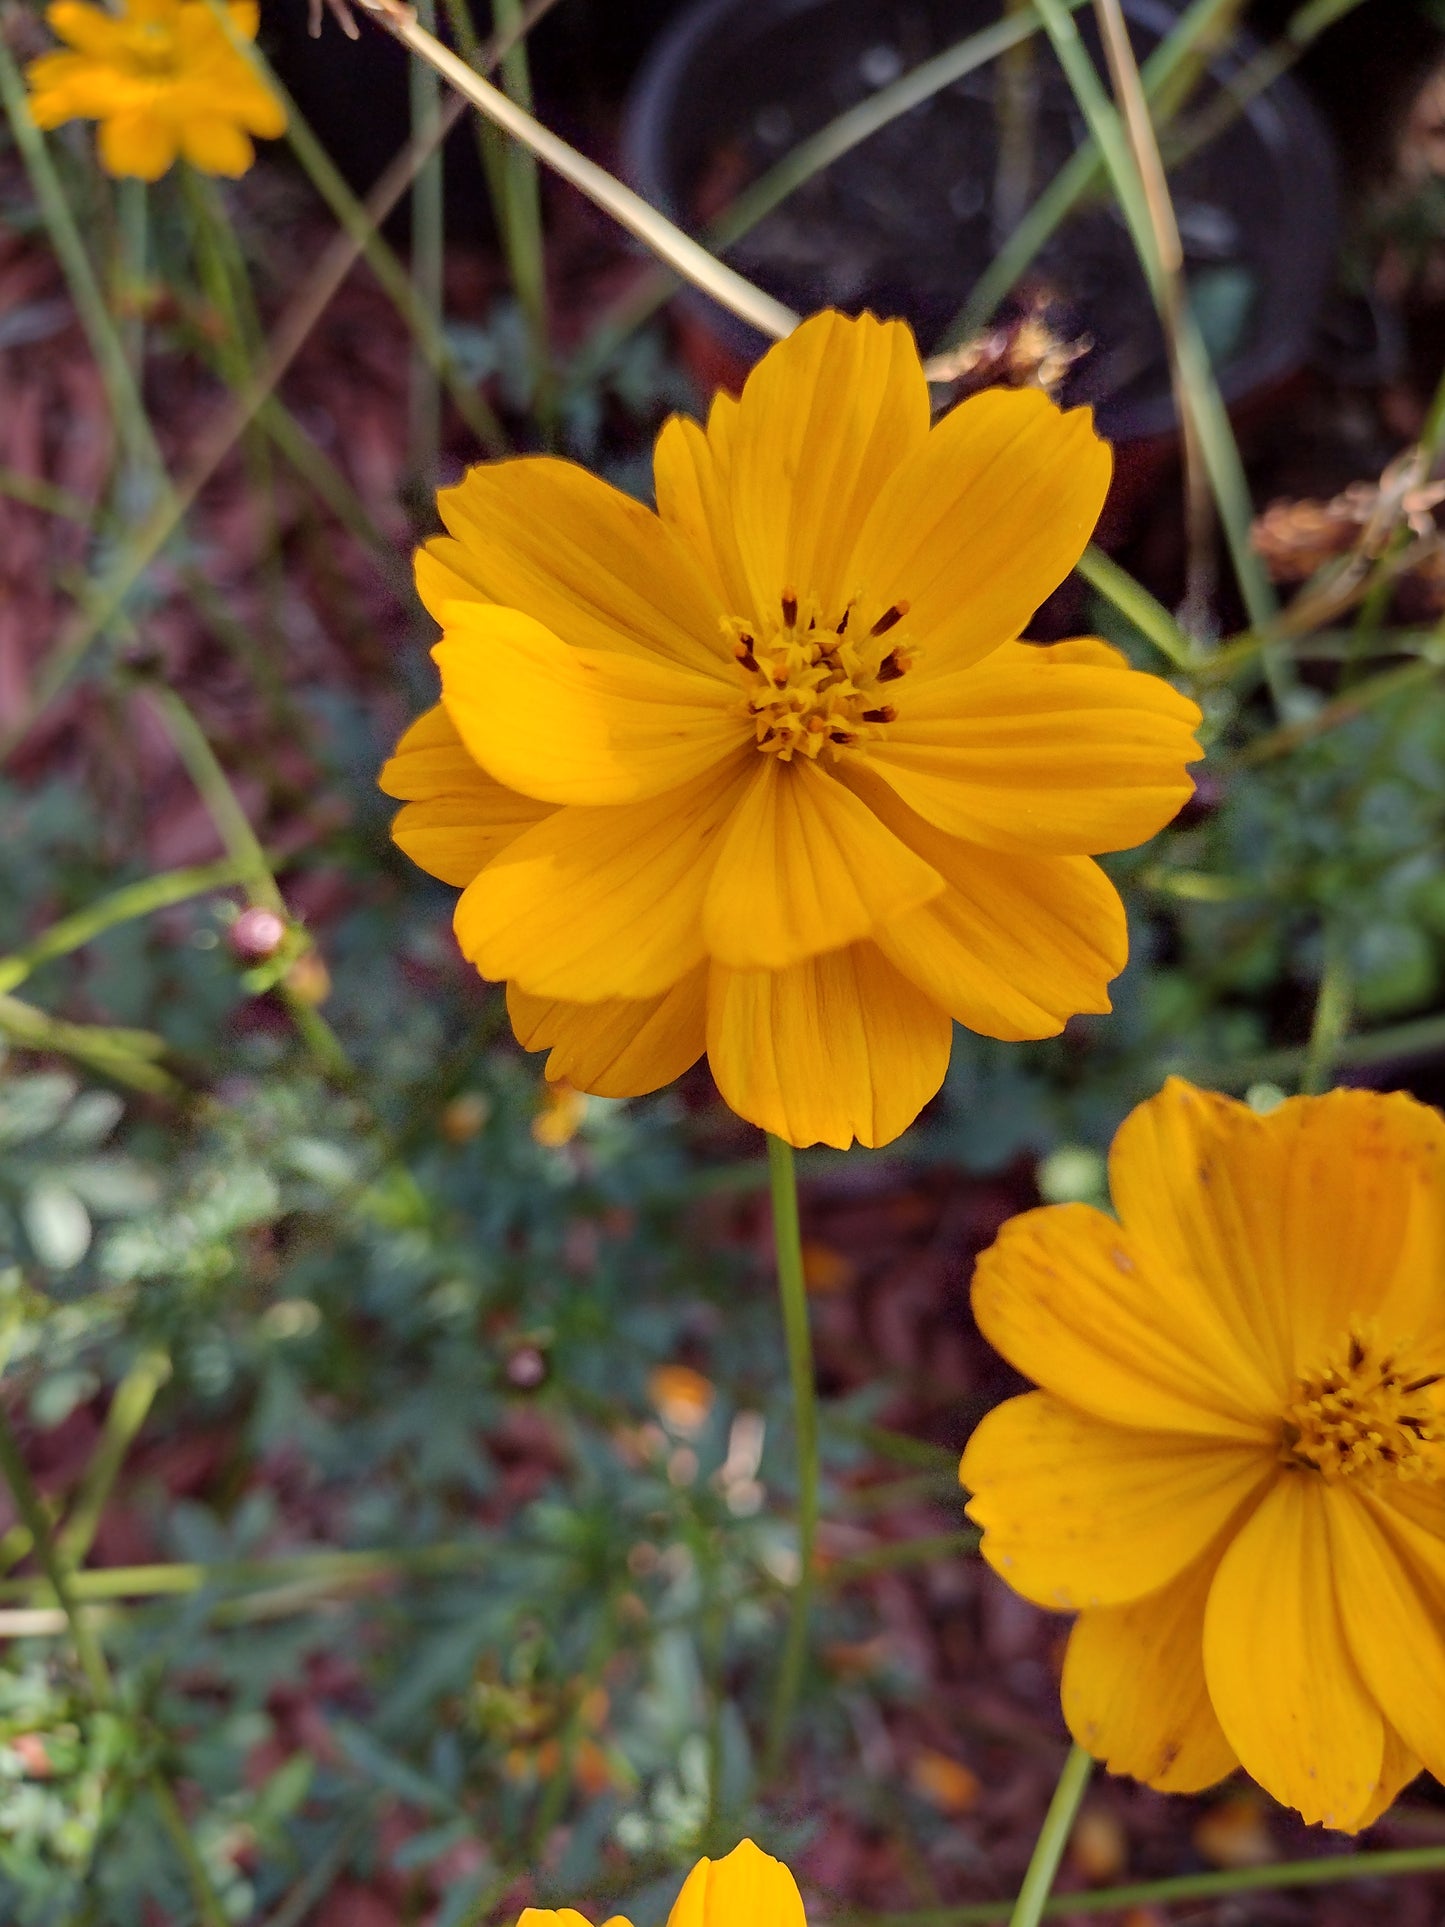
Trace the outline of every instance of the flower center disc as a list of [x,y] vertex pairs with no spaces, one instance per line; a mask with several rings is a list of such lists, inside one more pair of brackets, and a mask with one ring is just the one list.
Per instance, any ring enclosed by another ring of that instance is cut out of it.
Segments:
[[725,625],[747,685],[747,711],[754,723],[757,748],[786,762],[799,755],[815,759],[826,754],[833,757],[880,733],[896,714],[883,692],[912,666],[914,658],[893,632],[909,611],[907,601],[895,602],[861,635],[850,621],[858,597],[853,597],[838,616],[825,612],[815,594],[801,598],[790,588],[780,598],[779,617],[765,625],[730,617]]
[[1345,1354],[1301,1380],[1283,1421],[1280,1460],[1290,1467],[1315,1470],[1332,1482],[1365,1474],[1392,1473],[1402,1478],[1437,1479],[1445,1475],[1445,1458],[1437,1448],[1445,1443],[1445,1417],[1435,1393],[1442,1375],[1412,1375],[1398,1363],[1394,1349],[1378,1347],[1368,1335],[1353,1331]]

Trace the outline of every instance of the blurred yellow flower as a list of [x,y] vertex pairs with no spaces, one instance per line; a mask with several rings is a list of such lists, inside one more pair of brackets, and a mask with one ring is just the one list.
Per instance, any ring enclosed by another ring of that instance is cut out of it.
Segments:
[[574,1138],[586,1115],[588,1098],[564,1078],[549,1079],[544,1084],[530,1129],[534,1141],[547,1148],[560,1149]]
[[[720,1860],[700,1859],[689,1874],[670,1912],[667,1927],[806,1927],[803,1905],[794,1877],[787,1867],[761,1850],[748,1838]],[[548,1910],[529,1908],[522,1912],[516,1927],[590,1927],[584,1915],[572,1909]],[[632,1927],[624,1916],[612,1916],[603,1927]]]
[[[276,137],[284,132],[287,118],[282,103],[232,43],[223,23],[205,0],[124,0],[116,13],[76,0],[58,0],[47,8],[46,20],[66,48],[40,56],[27,69],[32,117],[46,130],[76,118],[99,121],[99,156],[107,173],[153,181],[165,174],[179,155],[204,173],[233,177],[243,174],[255,160],[251,136]],[[260,13],[254,0],[230,0],[224,10],[237,37],[254,41]]]
[[719,395],[705,427],[676,416],[655,447],[656,514],[567,462],[533,457],[477,467],[438,500],[448,532],[417,555],[418,590],[441,625],[442,702],[405,733],[381,783],[406,802],[393,834],[419,865],[464,890],[455,918],[460,947],[485,977],[508,980],[511,1021],[524,1046],[552,1051],[547,1073],[608,1097],[641,1094],[670,1082],[704,1053],[731,1108],[793,1143],[884,1144],[904,1130],[943,1081],[954,1020],[1000,1039],[1055,1035],[1074,1012],[1103,1010],[1128,948],[1121,901],[1091,854],[1133,846],[1161,828],[1189,795],[1196,706],[1092,638],[1038,648],[1015,638],[1077,561],[1104,501],[1112,462],[1085,409],[1063,414],[1040,392],[990,391],[964,402],[933,428],[922,364],[904,324],[819,314],[764,356],[738,400]]
[[1002,1354],[1043,1388],[997,1407],[974,1432],[959,1470],[989,1563],[1020,1593],[1044,1606],[1077,1612],[1062,1679],[1064,1712],[1077,1741],[1115,1770],[1175,1792],[1204,1788],[1241,1764],[1267,1791],[1311,1820],[1350,1832],[1368,1825],[1422,1767],[1445,1779],[1445,1118],[1406,1096],[1357,1091],[1288,1100],[1268,1115],[1173,1079],[1125,1121],[1112,1146],[1109,1178],[1119,1222],[1078,1203],[1045,1207],[1013,1219],[979,1261],[972,1294],[979,1327]]

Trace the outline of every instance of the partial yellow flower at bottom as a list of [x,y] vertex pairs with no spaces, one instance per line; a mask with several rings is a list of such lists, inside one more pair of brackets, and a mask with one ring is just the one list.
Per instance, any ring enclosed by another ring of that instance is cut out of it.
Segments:
[[955,1022],[1005,1040],[1055,1035],[1075,1012],[1103,1012],[1128,948],[1123,905],[1094,855],[1133,846],[1163,827],[1189,795],[1197,707],[1093,638],[1035,647],[1016,638],[1079,558],[1105,498],[1112,463],[1086,409],[1063,413],[1039,392],[988,391],[931,425],[928,387],[912,335],[902,323],[822,313],[767,352],[736,399],[717,397],[705,427],[675,416],[654,450],[655,513],[566,462],[532,457],[479,466],[438,499],[448,532],[417,555],[417,587],[438,622],[442,702],[407,730],[380,780],[405,807],[393,835],[420,866],[463,890],[454,921],[462,951],[484,977],[507,981],[511,1022],[525,1047],[551,1051],[546,1073],[600,1096],[635,1096],[668,1084],[704,1054],[731,1108],[795,1144],[884,1144],[903,1132],[944,1080]]
[[[806,1927],[803,1903],[791,1870],[746,1839],[720,1860],[700,1859],[689,1874],[669,1915],[668,1927]],[[548,1910],[529,1908],[522,1912],[516,1927],[590,1927],[584,1916],[573,1909]],[[624,1916],[612,1916],[602,1927],[632,1927]]]
[[[117,13],[77,0],[57,0],[46,11],[47,22],[66,47],[32,60],[27,70],[32,118],[46,130],[77,118],[99,121],[99,158],[110,175],[156,181],[182,156],[203,173],[233,177],[245,173],[255,159],[251,136],[278,137],[286,128],[284,104],[254,71],[205,0],[124,0]],[[230,0],[224,10],[238,38],[254,41],[260,13],[254,0]]]
[[1173,1792],[1205,1788],[1241,1764],[1267,1791],[1311,1820],[1352,1833],[1371,1823],[1422,1768],[1445,1780],[1445,1118],[1409,1097],[1351,1090],[1288,1100],[1268,1115],[1174,1079],[1126,1119],[1112,1146],[1109,1179],[1118,1222],[1083,1204],[1046,1207],[1012,1219],[979,1262],[972,1293],[978,1325],[998,1351],[1044,1389],[1006,1401],[977,1427],[959,1469],[987,1561],[1014,1589],[1044,1607],[1077,1612],[1063,1675],[1063,1712],[1077,1741],[1113,1769]]

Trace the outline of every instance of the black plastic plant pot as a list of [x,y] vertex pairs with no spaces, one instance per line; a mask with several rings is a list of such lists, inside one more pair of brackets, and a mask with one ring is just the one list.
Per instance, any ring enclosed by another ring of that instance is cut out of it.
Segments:
[[[625,162],[640,192],[691,232],[804,138],[916,65],[1000,18],[1001,0],[699,0],[660,40],[637,82],[624,125]],[[749,278],[803,314],[825,306],[906,317],[926,353],[937,347],[1007,232],[999,202],[1020,183],[1000,183],[999,62],[961,78],[868,138],[802,186],[731,248],[727,258]],[[1170,168],[1194,309],[1231,406],[1271,390],[1305,363],[1334,268],[1338,202],[1332,139],[1306,94],[1286,77],[1246,103],[1221,133]],[[1177,427],[1163,339],[1126,227],[1106,191],[1085,198],[1036,257],[1023,288],[1029,301],[1044,303],[1055,331],[1092,343],[1064,379],[1062,401],[1094,404],[1102,431],[1117,443],[1170,435]],[[1050,182],[1087,132],[1046,39],[1031,43],[1025,205]],[[734,387],[767,345],[755,331],[692,289],[681,295],[695,369],[707,380]],[[1260,49],[1242,32],[1213,61],[1186,110],[1207,111]],[[1166,0],[1124,0],[1132,37],[1142,60],[1178,18]],[[1075,14],[1080,33],[1103,70],[1090,9]]]

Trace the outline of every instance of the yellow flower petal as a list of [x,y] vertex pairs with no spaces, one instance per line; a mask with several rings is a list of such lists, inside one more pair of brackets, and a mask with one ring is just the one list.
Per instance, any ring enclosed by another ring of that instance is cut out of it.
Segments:
[[731,522],[727,489],[739,403],[721,391],[712,401],[706,430],[683,416],[674,416],[665,423],[654,450],[654,482],[658,513],[696,559],[720,607],[737,612],[749,607],[750,595]]
[[515,979],[536,997],[586,1003],[615,998],[638,1000],[659,996],[704,960],[702,906],[719,832],[733,805],[736,778],[714,772],[659,799],[610,809],[565,808],[528,831],[495,858],[470,886],[456,908],[455,928],[463,953],[488,979]]
[[1408,1748],[1437,1779],[1445,1779],[1445,1544],[1370,1497],[1337,1486],[1325,1488],[1325,1507],[1337,1595],[1347,1643],[1364,1685]]
[[1131,1113],[1115,1137],[1110,1160],[1111,1195],[1126,1227],[1174,1271],[1198,1280],[1235,1333],[1241,1349],[1258,1357],[1284,1401],[1301,1372],[1319,1368],[1345,1341],[1352,1319],[1388,1319],[1385,1343],[1416,1335],[1432,1301],[1438,1310],[1440,1215],[1445,1192],[1445,1120],[1408,1097],[1349,1091],[1287,1102],[1265,1117],[1234,1101],[1170,1078],[1161,1093]]
[[1204,1663],[1210,1696],[1224,1731],[1247,1771],[1281,1803],[1298,1808],[1307,1822],[1355,1831],[1374,1797],[1384,1761],[1384,1722],[1353,1661],[1340,1620],[1331,1558],[1324,1483],[1314,1477],[1282,1473],[1226,1552],[1210,1592],[1204,1626]]
[[1272,1454],[1279,1434],[1279,1406],[1269,1379],[1250,1352],[1239,1345],[1206,1296],[1173,1274],[1112,1219],[1081,1203],[1030,1210],[1009,1220],[977,1263],[971,1292],[974,1317],[987,1340],[1023,1374],[1084,1412],[1109,1423],[1249,1442]]
[[1219,1561],[1210,1556],[1190,1566],[1160,1590],[1129,1604],[1091,1609],[1079,1617],[1069,1638],[1061,1687],[1064,1716],[1074,1739],[1115,1773],[1129,1775],[1163,1791],[1187,1793],[1210,1787],[1239,1765],[1209,1702],[1202,1661],[1203,1624],[1207,1594]]
[[667,1927],[806,1927],[803,1905],[794,1876],[785,1865],[759,1849],[750,1839],[743,1840],[731,1853],[716,1861],[703,1858],[691,1870],[670,1912]]
[[707,969],[700,966],[661,996],[647,1001],[611,1000],[590,1005],[535,998],[514,983],[507,987],[507,1008],[518,1040],[528,1050],[551,1049],[544,1074],[551,1083],[563,1079],[579,1090],[609,1098],[638,1097],[667,1086],[704,1055]]
[[1275,1473],[1271,1457],[1256,1447],[1109,1425],[1075,1410],[1043,1391],[1010,1399],[987,1415],[971,1436],[960,1466],[960,1481],[973,1495],[965,1510],[983,1530],[982,1556],[1015,1590],[1039,1604],[1058,1611],[1135,1601],[1165,1584],[1206,1551],[1237,1512],[1254,1502]]
[[217,176],[236,178],[245,173],[253,162],[255,149],[247,133],[234,123],[218,118],[190,119],[181,124],[179,134],[181,152],[188,162],[202,171]]
[[918,909],[892,919],[874,933],[874,941],[905,974],[960,1023],[984,1035],[1012,1040],[1056,1035],[1072,1014],[1110,1010],[1107,986],[1127,961],[1127,929],[1123,906],[1111,881],[1090,858],[1005,854],[949,836],[924,821],[861,762],[848,768],[846,780],[891,830],[943,877],[948,888]]
[[1422,1762],[1409,1749],[1397,1733],[1386,1723],[1384,1756],[1380,1775],[1374,1793],[1356,1823],[1356,1829],[1362,1831],[1371,1826],[1393,1803],[1398,1796],[1422,1772]]
[[883,1145],[900,1135],[939,1088],[948,1064],[952,1029],[949,1019],[893,968],[873,945],[865,943],[815,957],[784,972],[738,972],[716,964],[712,967],[708,1003],[708,1058],[722,1097],[737,1114],[800,1147],[819,1142],[845,1149],[854,1138],[868,1146]]
[[852,561],[858,584],[878,593],[880,609],[899,596],[910,602],[909,629],[923,656],[917,674],[931,679],[965,667],[1020,633],[1032,614],[1073,569],[1096,523],[1108,490],[1112,461],[1085,408],[1062,413],[1039,391],[988,390],[957,405],[932,431],[875,499]]
[[761,754],[721,843],[704,906],[704,934],[710,956],[739,970],[783,970],[807,958],[866,937],[889,919],[906,914],[944,889],[943,879],[900,840],[851,791],[815,765],[800,759],[788,764]]
[[438,705],[409,726],[378,780],[384,792],[409,802],[392,823],[392,839],[417,865],[443,881],[464,888],[493,857],[525,830],[552,813],[553,807],[505,788],[481,770],[465,750],[444,709]]
[[1004,850],[1091,854],[1133,847],[1169,822],[1194,789],[1184,767],[1201,754],[1192,734],[1201,719],[1197,707],[1157,676],[1058,657],[1053,649],[1014,643],[955,676],[925,678],[917,667],[894,685],[896,718],[866,749],[866,760],[920,816],[951,834]]
[[548,457],[527,457],[473,467],[459,484],[438,494],[438,508],[456,548],[438,542],[434,551],[490,601],[521,610],[573,646],[656,657],[702,674],[723,674],[734,688],[732,656],[705,574],[660,519],[645,507],[573,464]]
[[[818,596],[826,609],[839,608],[862,582],[852,554],[870,509],[903,462],[926,442],[929,419],[928,390],[913,337],[904,323],[863,316],[855,320],[829,310],[810,318],[762,359],[746,380],[734,426],[730,486],[733,530],[752,596],[752,608],[730,611],[738,615],[772,613],[785,589]],[[894,593],[906,592],[901,582],[885,591],[880,609]]]
[[177,129],[155,114],[145,110],[114,115],[101,121],[98,133],[98,149],[103,168],[114,177],[154,181],[162,177],[175,162],[179,145]]
[[124,43],[125,31],[122,22],[103,8],[87,4],[82,0],[57,0],[45,9],[45,21],[56,37],[71,47],[98,60],[111,59]]
[[656,661],[611,650],[575,649],[517,610],[472,603],[448,605],[444,637],[432,652],[441,672],[444,703],[470,753],[500,782],[550,802],[595,805],[621,804],[659,795],[707,771],[750,744],[753,735],[736,692],[720,682]]
[[[570,1908],[555,1909],[542,1909],[529,1907],[522,1910],[517,1922],[517,1927],[591,1927],[586,1917],[578,1911]],[[612,1916],[603,1927],[631,1927],[631,1923],[624,1916]]]

